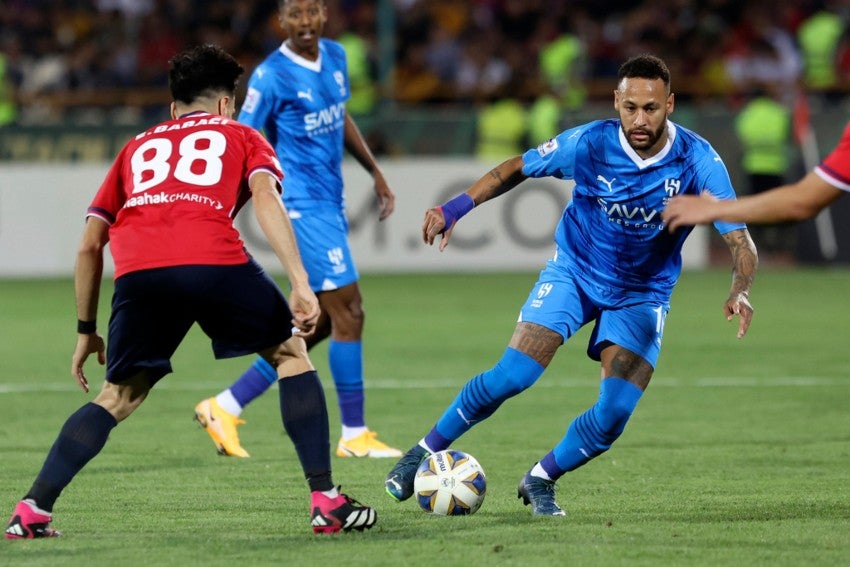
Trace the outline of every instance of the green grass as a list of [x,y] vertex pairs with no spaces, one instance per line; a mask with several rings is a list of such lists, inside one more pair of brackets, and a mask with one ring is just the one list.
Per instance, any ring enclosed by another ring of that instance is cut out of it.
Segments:
[[[752,297],[757,314],[746,339],[735,339],[737,324],[727,322],[720,311],[730,283],[728,271],[686,272],[674,296],[656,376],[626,430],[612,450],[560,480],[559,501],[568,512],[567,518],[533,518],[516,498],[516,483],[529,466],[559,441],[571,419],[596,400],[599,366],[585,357],[588,328],[566,344],[536,386],[505,404],[494,416],[454,445],[475,455],[488,473],[488,493],[481,511],[469,518],[429,518],[411,502],[395,504],[384,494],[382,481],[392,461],[333,459],[335,481],[347,492],[378,509],[380,522],[372,531],[319,538],[309,531],[307,491],[294,450],[282,431],[275,393],[259,398],[245,413],[241,439],[253,458],[238,460],[217,457],[205,433],[191,422],[193,404],[227,386],[251,360],[213,361],[206,338],[194,328],[173,361],[176,371],[160,384],[134,416],[114,430],[104,451],[80,473],[56,504],[54,525],[66,535],[58,540],[6,541],[0,545],[0,565],[273,565],[399,565],[437,563],[448,565],[838,565],[850,562],[850,379],[847,375],[850,328],[850,270],[791,270],[760,273]],[[362,281],[367,313],[366,357],[368,422],[387,442],[406,449],[427,431],[466,379],[495,363],[509,339],[518,309],[534,281],[535,274],[368,276]],[[78,390],[68,368],[75,339],[71,281],[0,281],[0,472],[0,502],[8,513],[30,485],[66,416],[94,396]],[[327,387],[333,444],[337,441],[338,417],[323,345],[312,354]],[[87,370],[93,385],[102,380],[103,369],[90,359]],[[106,322],[110,288],[106,286],[99,320]]]

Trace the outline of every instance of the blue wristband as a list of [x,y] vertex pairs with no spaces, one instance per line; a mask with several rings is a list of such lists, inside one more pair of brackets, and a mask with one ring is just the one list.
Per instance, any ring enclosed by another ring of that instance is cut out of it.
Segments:
[[445,221],[445,225],[441,233],[451,229],[456,222],[466,214],[472,210],[474,206],[474,201],[472,197],[466,193],[462,193],[437,208],[442,212]]

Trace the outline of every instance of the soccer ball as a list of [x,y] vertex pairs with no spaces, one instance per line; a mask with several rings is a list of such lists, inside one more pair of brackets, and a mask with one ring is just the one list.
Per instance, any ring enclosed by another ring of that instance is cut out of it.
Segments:
[[484,471],[478,461],[469,454],[456,450],[444,450],[432,454],[420,464],[414,479],[414,493],[421,508],[426,512],[446,516],[469,515],[477,511],[483,502],[486,491],[486,480]]

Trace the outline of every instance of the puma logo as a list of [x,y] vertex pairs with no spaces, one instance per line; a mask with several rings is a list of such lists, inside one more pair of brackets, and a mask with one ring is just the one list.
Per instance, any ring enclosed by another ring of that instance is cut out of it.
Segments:
[[609,181],[604,177],[602,175],[598,175],[596,179],[599,181],[603,182],[608,188],[609,192],[613,192],[612,185],[616,178],[613,178]]

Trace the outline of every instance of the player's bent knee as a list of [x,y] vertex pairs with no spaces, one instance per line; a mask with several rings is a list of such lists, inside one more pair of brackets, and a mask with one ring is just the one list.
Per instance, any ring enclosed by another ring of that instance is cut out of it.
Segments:
[[308,355],[307,346],[303,338],[294,336],[289,339],[272,350],[260,353],[272,366],[276,368],[278,376],[283,377],[298,375],[315,369]]
[[131,380],[120,384],[106,382],[98,395],[94,398],[93,403],[101,406],[115,418],[117,422],[123,421],[139,407],[146,397],[150,389],[146,379],[139,381]]

